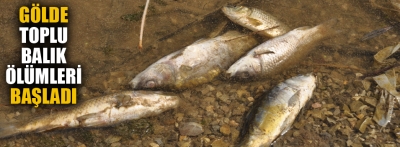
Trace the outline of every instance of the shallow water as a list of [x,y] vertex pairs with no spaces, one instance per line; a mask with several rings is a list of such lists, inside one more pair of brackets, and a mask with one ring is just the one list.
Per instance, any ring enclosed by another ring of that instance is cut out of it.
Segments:
[[[366,110],[356,111],[351,110],[353,117],[344,113],[347,106],[356,108],[358,101],[351,99],[357,93],[361,93],[364,89],[359,81],[355,80],[355,73],[376,71],[376,67],[372,67],[374,53],[385,47],[399,43],[398,29],[395,28],[379,36],[366,41],[360,41],[364,34],[396,23],[398,18],[385,10],[372,9],[370,1],[344,0],[303,1],[281,0],[256,0],[242,3],[246,6],[255,7],[269,12],[293,29],[302,26],[313,26],[336,17],[340,22],[338,29],[342,31],[339,35],[323,41],[316,45],[314,51],[299,64],[281,74],[263,80],[240,83],[218,79],[206,84],[180,92],[182,102],[178,109],[168,111],[159,116],[130,121],[110,127],[89,129],[83,128],[53,131],[39,134],[31,133],[12,137],[0,140],[0,146],[150,146],[156,144],[163,146],[233,146],[242,127],[242,117],[263,92],[269,90],[278,83],[298,74],[313,72],[317,74],[319,81],[313,97],[300,114],[292,129],[278,139],[273,146],[341,146],[380,145],[395,146],[400,144],[395,135],[400,121],[396,114],[400,114],[398,104],[395,105],[394,116],[388,126],[382,130],[374,121],[369,125],[364,133],[358,131],[356,123],[367,117],[371,117],[375,107],[367,105]],[[216,29],[219,24],[227,20],[219,10],[222,6],[240,0],[192,0],[156,0],[151,2],[149,14],[146,23],[144,39],[144,51],[140,53],[136,47],[139,39],[140,21],[126,21],[120,17],[129,14],[139,14],[145,1],[66,1],[35,1],[44,5],[69,6],[70,10],[69,36],[67,54],[68,65],[82,64],[84,82],[79,88],[79,99],[83,100],[131,89],[127,83],[137,74],[162,57],[184,47],[201,38],[206,37]],[[23,5],[30,5],[31,1],[11,1],[1,0],[0,26],[2,30],[0,37],[0,70],[5,71],[8,64],[20,64],[20,43],[18,27],[18,8]],[[5,81],[1,78],[0,90],[0,111],[1,123],[17,120],[25,120],[31,117],[64,109],[68,106],[42,106],[36,109],[31,106],[9,106],[8,86]],[[201,124],[206,132],[196,137],[179,136],[177,126],[185,122],[196,122]],[[226,30],[248,31],[229,22]],[[375,91],[376,85],[371,79],[372,85],[368,91]],[[318,103],[323,105],[319,108],[314,108],[310,105]],[[113,138],[121,138],[117,142],[108,141]],[[221,127],[230,131],[221,134]],[[6,72],[0,72],[0,77],[4,77]],[[387,2],[382,2],[381,6],[386,6]],[[379,95],[371,95],[377,100]],[[393,57],[398,59],[398,53]]]

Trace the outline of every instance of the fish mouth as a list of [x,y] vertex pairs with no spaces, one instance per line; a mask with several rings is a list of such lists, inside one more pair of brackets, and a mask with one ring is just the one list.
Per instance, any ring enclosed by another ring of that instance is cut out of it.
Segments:
[[129,84],[131,88],[136,89],[138,84],[138,81],[134,79],[130,81]]
[[226,77],[231,80],[238,81],[242,81],[240,82],[247,81],[252,81],[256,80],[256,78],[254,74],[252,74],[248,71],[237,71],[235,72],[226,72],[225,77]]

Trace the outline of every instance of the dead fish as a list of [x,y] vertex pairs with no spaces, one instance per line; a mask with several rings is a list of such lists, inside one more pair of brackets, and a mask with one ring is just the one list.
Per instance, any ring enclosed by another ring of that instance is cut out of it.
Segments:
[[316,86],[316,79],[311,73],[306,75],[302,75],[291,78],[279,84],[271,90],[271,91],[267,96],[263,98],[261,104],[258,108],[256,113],[254,119],[249,128],[249,133],[245,139],[240,143],[240,146],[256,147],[265,146],[265,147],[270,146],[273,141],[280,135],[284,134],[289,130],[297,115],[307,102],[312,96],[313,91]]
[[[236,23],[253,31],[257,31],[261,35],[271,38],[279,36],[284,34],[290,31],[289,27],[280,21],[275,17],[268,13],[259,9],[246,7],[244,6],[226,6],[222,8],[223,13],[232,21]],[[269,28],[274,28],[272,29],[267,29]]]
[[130,85],[135,89],[149,89],[168,88],[177,90],[194,86],[208,82],[215,78],[220,73],[225,70],[245,53],[257,44],[257,41],[250,35],[244,35],[235,31],[231,31],[214,38],[200,40],[182,49],[164,57],[159,60],[137,75],[134,79],[130,81]]
[[272,75],[280,72],[301,60],[313,49],[313,45],[323,39],[339,32],[332,27],[338,22],[334,19],[311,28],[309,27],[301,27],[293,30],[284,35],[274,38],[263,43],[253,49],[246,55],[234,63],[226,72],[229,77],[233,78],[242,79],[246,79],[260,77],[264,77]]
[[119,93],[91,99],[85,101],[73,108],[66,110],[35,118],[35,119],[24,122],[12,122],[5,124],[0,124],[0,138],[6,137],[23,133],[34,132],[41,132],[61,128],[92,127],[96,127],[107,126],[129,120],[137,119],[150,116],[154,116],[172,108],[177,108],[179,101],[179,97],[173,94],[161,92],[148,91],[126,91]]

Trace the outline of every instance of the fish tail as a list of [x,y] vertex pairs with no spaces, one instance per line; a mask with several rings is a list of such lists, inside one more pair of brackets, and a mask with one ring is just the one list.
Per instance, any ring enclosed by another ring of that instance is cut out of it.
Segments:
[[19,134],[20,133],[21,133],[17,126],[16,127],[16,123],[0,123],[0,138],[3,138]]
[[339,22],[337,18],[333,18],[335,19],[331,19],[322,23],[323,24],[320,24],[316,27],[315,27],[318,31],[321,36],[322,37],[326,37],[335,35],[341,33],[342,31],[338,29],[338,22]]

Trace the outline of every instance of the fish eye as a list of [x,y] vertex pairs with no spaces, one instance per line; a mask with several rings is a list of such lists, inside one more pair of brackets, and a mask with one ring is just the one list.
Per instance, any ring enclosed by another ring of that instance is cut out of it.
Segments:
[[235,11],[239,11],[244,7],[240,6],[232,6],[232,7]]
[[245,79],[249,78],[250,77],[250,73],[248,71],[245,71],[238,73],[238,77]]
[[154,88],[156,86],[156,82],[152,80],[150,80],[146,82],[144,87],[149,88]]

